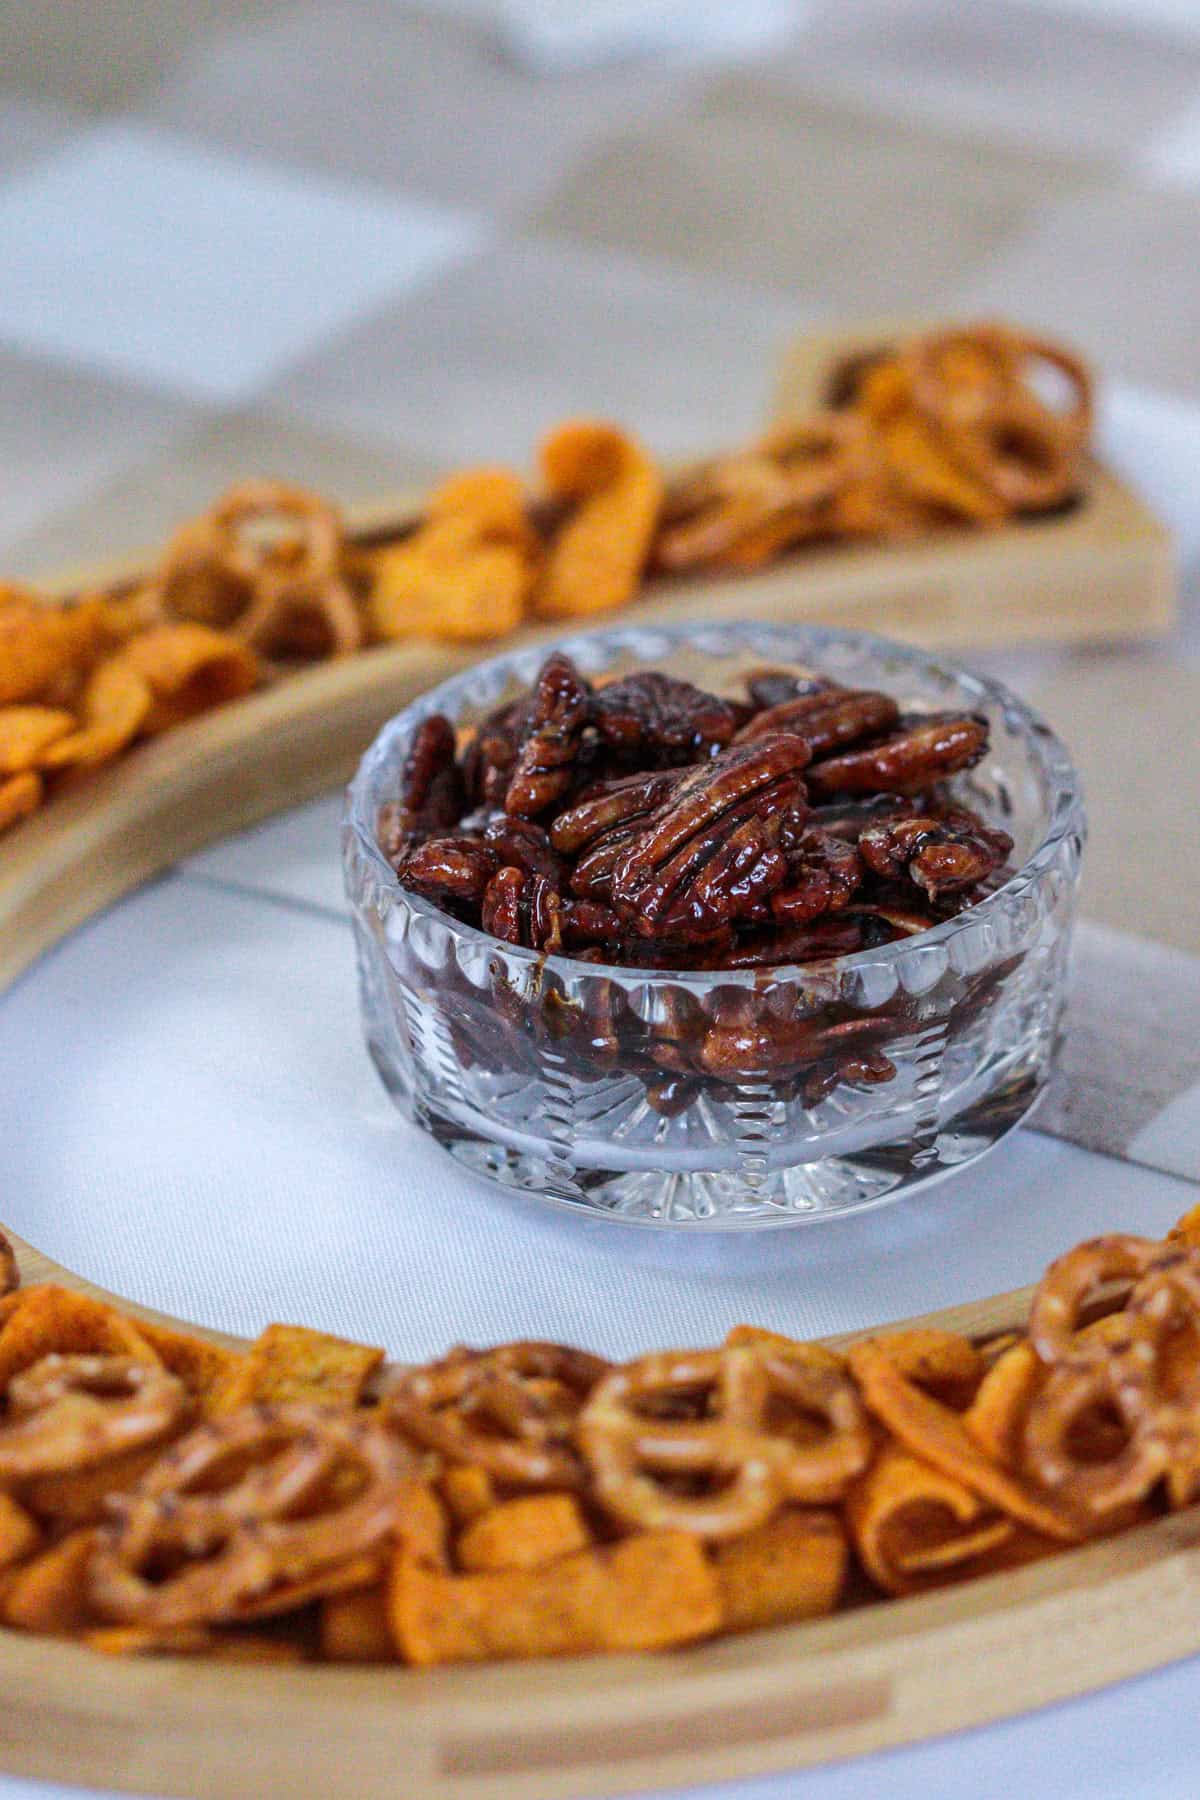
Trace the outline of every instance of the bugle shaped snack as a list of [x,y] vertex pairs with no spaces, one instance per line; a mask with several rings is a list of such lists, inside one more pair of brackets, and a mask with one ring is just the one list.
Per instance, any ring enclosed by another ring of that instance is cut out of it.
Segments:
[[131,638],[121,653],[121,662],[144,680],[152,693],[151,705],[141,727],[146,736],[170,729],[210,710],[246,696],[257,687],[262,677],[257,657],[247,644],[232,636],[195,622],[157,625]]
[[429,495],[424,518],[410,536],[373,553],[367,615],[374,636],[389,642],[413,635],[429,635],[453,641],[484,641],[513,631],[523,618],[537,568],[538,546],[527,516],[525,495],[520,480],[506,469],[480,468],[451,477]]
[[[886,1443],[847,1497],[846,1516],[857,1556],[873,1581],[887,1593],[904,1596],[1006,1566],[1005,1556],[1015,1544],[1018,1528],[1007,1514],[1000,1512],[962,1483],[892,1443]],[[1049,1540],[1042,1540],[1046,1553],[1053,1547]]]
[[34,769],[39,765],[43,754],[52,744],[75,729],[75,716],[64,708],[30,704],[0,706],[0,781],[7,777]]
[[617,609],[628,603],[637,592],[650,553],[663,495],[663,481],[656,464],[634,438],[609,423],[581,420],[561,424],[543,443],[539,456],[548,496],[571,509],[552,539],[533,597],[533,610],[541,618],[568,619]]
[[8,1493],[0,1492],[0,1572],[28,1559],[38,1548],[41,1542],[42,1534],[34,1517]]
[[958,1414],[908,1378],[888,1353],[886,1338],[865,1340],[849,1347],[849,1366],[867,1408],[911,1454],[969,1489],[1001,1513],[1052,1539],[1073,1542],[1087,1535],[1087,1525],[1077,1511],[992,1463],[980,1450]]
[[36,811],[42,800],[44,792],[42,777],[35,771],[26,771],[0,780],[0,833],[18,823]]
[[153,694],[147,679],[125,659],[123,651],[100,663],[89,676],[80,701],[82,722],[78,729],[57,739],[41,754],[41,766],[47,770],[94,766],[113,758],[133,742],[143,729],[153,704]]

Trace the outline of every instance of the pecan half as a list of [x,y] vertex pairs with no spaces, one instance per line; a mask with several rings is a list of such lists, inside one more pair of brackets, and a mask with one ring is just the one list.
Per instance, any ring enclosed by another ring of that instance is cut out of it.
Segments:
[[948,775],[973,766],[986,753],[989,732],[986,720],[975,715],[940,714],[902,717],[897,728],[879,741],[814,763],[806,778],[812,796],[822,799],[845,794],[874,794],[886,791],[905,795],[921,790]]
[[413,737],[402,769],[399,800],[382,807],[377,829],[380,844],[390,861],[396,860],[407,841],[453,829],[465,811],[466,795],[461,773],[455,760],[456,748],[454,729],[445,715],[433,714],[422,722]]
[[612,866],[612,903],[642,935],[685,935],[709,931],[751,911],[786,879],[787,863],[776,842],[783,816],[805,800],[802,775],[811,754],[804,740],[788,734],[732,746],[710,763],[689,771],[641,832],[620,850]]
[[741,741],[781,731],[802,735],[809,743],[815,760],[889,730],[899,720],[899,708],[891,696],[872,690],[830,689],[802,695],[760,712],[738,733]]
[[847,906],[862,878],[862,863],[854,845],[818,828],[810,828],[802,831],[794,845],[780,842],[787,860],[787,875],[783,886],[770,897],[770,913],[780,922],[802,924],[828,912],[837,911]]
[[839,685],[809,669],[787,669],[765,668],[753,671],[745,677],[745,687],[751,704],[756,712],[761,712],[807,695],[831,692]]
[[533,821],[501,814],[487,822],[483,832],[483,842],[495,851],[501,865],[520,868],[528,873],[541,874],[561,887],[565,882],[564,861],[556,852],[545,829]]
[[738,712],[732,704],[683,680],[655,671],[642,671],[625,677],[595,692],[590,717],[605,747],[637,768],[681,766],[709,757],[732,739],[738,727]]
[[568,883],[574,896],[606,902],[610,899],[612,871],[619,854],[643,831],[655,811],[677,790],[683,777],[680,771],[669,771],[616,779],[597,785],[588,796],[553,820],[550,835],[554,848],[565,855],[578,855]]
[[544,663],[535,686],[528,733],[520,746],[503,804],[508,816],[531,818],[549,809],[567,793],[573,782],[583,732],[588,721],[591,690],[571,659],[557,652]]
[[482,900],[481,922],[484,930],[506,942],[556,954],[562,947],[562,900],[558,890],[544,877],[512,866],[497,871],[488,884]]
[[909,816],[879,821],[864,828],[858,843],[863,860],[873,872],[889,880],[907,878],[936,900],[941,894],[957,892],[979,883],[1003,866],[1014,845],[1008,833],[987,826],[969,809],[949,808],[934,816]]
[[461,835],[431,838],[406,847],[396,861],[396,873],[402,885],[442,905],[451,902],[478,907],[499,864],[495,852],[477,838]]
[[530,715],[530,695],[526,692],[497,708],[480,723],[462,759],[462,774],[470,805],[502,807],[521,744],[527,733]]

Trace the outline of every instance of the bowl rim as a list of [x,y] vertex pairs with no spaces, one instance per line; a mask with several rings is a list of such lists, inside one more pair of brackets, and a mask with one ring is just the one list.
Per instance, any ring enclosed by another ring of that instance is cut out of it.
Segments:
[[[379,729],[345,791],[344,830],[384,885],[416,915],[437,922],[459,939],[528,965],[543,979],[552,974],[572,982],[593,978],[637,985],[659,983],[698,987],[735,986],[767,991],[781,984],[807,983],[903,962],[906,955],[942,946],[1000,911],[1007,901],[1034,886],[1051,866],[1068,834],[1086,840],[1087,821],[1081,780],[1064,743],[1035,709],[1002,682],[961,663],[871,631],[804,623],[750,620],[666,625],[627,623],[521,646],[480,661],[420,694]],[[452,695],[457,702],[463,689],[494,672],[519,676],[522,667],[557,650],[585,660],[592,649],[627,649],[632,638],[654,639],[664,655],[691,645],[706,649],[725,636],[735,642],[746,633],[780,640],[780,661],[800,660],[797,643],[805,640],[819,657],[820,647],[835,644],[867,652],[876,651],[944,679],[974,685],[984,698],[1018,720],[1051,791],[1047,829],[1027,858],[1003,884],[961,912],[928,929],[892,943],[806,963],[760,965],[748,969],[702,970],[599,963],[514,945],[459,920],[401,884],[378,844],[374,820],[366,817],[367,794],[375,774],[404,731],[440,709],[439,698]]]

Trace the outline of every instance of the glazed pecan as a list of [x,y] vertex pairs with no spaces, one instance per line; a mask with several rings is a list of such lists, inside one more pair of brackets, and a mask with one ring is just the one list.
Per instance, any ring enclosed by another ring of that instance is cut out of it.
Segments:
[[556,954],[562,947],[562,898],[557,889],[542,875],[529,873],[517,867],[504,867],[493,875],[482,898],[481,921],[483,930],[507,943]]
[[756,714],[807,695],[833,691],[838,686],[833,681],[809,669],[787,669],[765,668],[751,672],[745,678],[745,686],[750,702]]
[[817,962],[852,953],[868,946],[868,934],[861,919],[845,912],[833,917],[820,918],[810,923],[797,925],[785,924],[748,934],[716,964],[703,964],[699,966],[735,969]]
[[403,765],[399,800],[382,807],[377,829],[381,848],[393,864],[408,842],[452,829],[461,819],[467,801],[461,773],[455,760],[456,748],[454,730],[447,718],[435,713],[423,721],[415,733]]
[[877,735],[893,726],[899,718],[899,709],[890,696],[876,691],[831,688],[802,695],[759,713],[739,732],[739,740],[751,739],[777,732],[793,732],[804,737],[810,746],[815,760]]
[[647,818],[678,790],[683,776],[678,772],[666,771],[630,775],[598,783],[552,822],[549,835],[554,849],[566,855],[577,854],[604,838],[614,828]]
[[640,671],[599,689],[592,698],[591,719],[603,744],[629,766],[641,769],[686,765],[708,757],[732,740],[740,720],[735,706],[683,680],[655,671]]
[[973,766],[987,752],[988,724],[982,717],[944,713],[902,717],[897,727],[881,740],[814,763],[806,777],[811,794],[820,800],[846,794],[912,793],[929,787],[946,776]]
[[396,873],[402,885],[442,905],[453,903],[469,907],[479,905],[498,866],[497,854],[475,837],[461,835],[432,838],[407,846],[395,862]]
[[933,816],[908,816],[879,821],[866,827],[859,837],[859,849],[865,863],[875,874],[891,880],[907,878],[936,900],[941,894],[957,892],[983,881],[1003,866],[1014,845],[1007,833],[984,825],[978,816],[966,809],[948,808]]
[[778,921],[790,924],[803,924],[825,913],[840,910],[848,905],[862,878],[862,865],[855,845],[818,828],[803,829],[795,844],[780,839],[787,862],[787,873],[784,885],[770,897],[770,912]]
[[504,811],[510,816],[533,818],[559,802],[572,786],[583,733],[588,721],[591,689],[569,658],[557,652],[544,663],[535,686],[528,730],[518,751],[504,801]]
[[819,1048],[818,1032],[811,1021],[803,1017],[781,1017],[765,1005],[761,995],[753,990],[730,990],[722,996],[716,1018],[703,1035],[698,1054],[699,1066],[708,1073],[730,1082],[787,1076],[812,1062]]
[[501,865],[519,868],[529,873],[542,875],[561,887],[565,881],[565,864],[554,848],[545,829],[533,821],[499,814],[488,822],[483,831],[483,842],[495,851]]
[[611,877],[615,862],[626,846],[637,839],[657,809],[677,790],[683,777],[680,771],[671,771],[626,777],[598,784],[587,797],[554,819],[550,833],[553,847],[562,854],[578,856],[568,883],[574,895],[607,903],[611,896]]
[[805,740],[787,734],[729,747],[710,763],[691,770],[637,836],[622,847],[612,866],[611,889],[613,904],[643,936],[684,936],[711,931],[750,911],[785,881],[788,865],[776,842],[783,815],[805,801],[802,773],[810,758]]
[[462,759],[462,774],[469,805],[502,807],[522,741],[527,734],[530,717],[530,695],[525,693],[497,708],[480,723]]

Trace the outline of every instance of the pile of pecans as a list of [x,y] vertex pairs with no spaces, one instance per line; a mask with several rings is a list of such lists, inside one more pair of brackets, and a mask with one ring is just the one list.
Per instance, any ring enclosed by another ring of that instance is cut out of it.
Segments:
[[812,670],[763,669],[746,678],[743,698],[723,698],[666,673],[647,669],[594,687],[565,654],[549,656],[530,690],[491,713],[460,748],[450,721],[437,713],[422,723],[409,750],[398,799],[380,812],[379,839],[402,884],[456,918],[511,944],[596,964],[703,971],[808,964],[911,937],[978,900],[1004,871],[1013,841],[950,796],[944,783],[981,760],[989,745],[987,720],[967,713],[903,714],[888,693],[845,687]]

